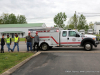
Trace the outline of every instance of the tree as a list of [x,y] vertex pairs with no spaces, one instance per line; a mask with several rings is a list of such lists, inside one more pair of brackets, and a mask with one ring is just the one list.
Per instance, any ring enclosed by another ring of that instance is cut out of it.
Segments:
[[[77,28],[78,20],[78,15],[77,17],[76,12],[70,19],[68,23],[71,27],[71,28],[75,29]],[[73,27],[74,25],[74,28]]]
[[3,23],[4,24],[9,24],[9,14],[3,13],[2,17]]
[[69,29],[74,29],[74,25],[72,24],[70,24],[69,27]]
[[85,25],[87,25],[85,16],[82,14],[81,14],[79,18],[78,27],[77,26],[78,30],[83,29],[85,29]]
[[22,24],[27,23],[26,18],[24,15],[20,15],[20,17],[18,14],[17,18],[17,22],[18,24]]
[[16,14],[11,13],[13,14],[10,14],[8,18],[9,20],[9,24],[17,24],[17,19],[15,15]]
[[88,25],[85,25],[85,31],[88,31],[89,27]]
[[59,12],[56,16],[55,14],[54,21],[54,23],[57,24],[53,26],[55,27],[64,28],[65,26],[64,21],[66,21],[67,17],[65,13],[60,12],[60,14]]
[[21,15],[15,16],[15,14],[11,13],[12,14],[3,13],[1,17],[0,15],[0,24],[22,24],[27,23],[26,18],[24,15]]
[[0,20],[0,24],[3,24],[3,20],[1,18]]
[[93,29],[94,24],[91,22],[89,24],[89,28],[92,29]]

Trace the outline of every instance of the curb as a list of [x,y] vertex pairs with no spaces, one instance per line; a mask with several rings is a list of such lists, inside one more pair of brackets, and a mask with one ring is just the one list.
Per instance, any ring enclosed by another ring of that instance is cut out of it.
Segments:
[[34,57],[40,54],[42,52],[37,52],[37,53],[26,59],[21,62],[13,67],[4,72],[5,73],[0,74],[1,75],[9,75],[15,71],[27,62]]

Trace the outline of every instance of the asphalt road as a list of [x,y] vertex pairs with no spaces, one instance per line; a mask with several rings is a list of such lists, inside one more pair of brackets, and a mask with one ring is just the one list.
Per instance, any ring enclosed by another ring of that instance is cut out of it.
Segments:
[[80,53],[76,51],[75,53],[71,52],[56,52],[42,53],[39,55],[33,58],[17,70],[13,73],[10,75],[100,75],[100,53],[81,53],[80,51]]

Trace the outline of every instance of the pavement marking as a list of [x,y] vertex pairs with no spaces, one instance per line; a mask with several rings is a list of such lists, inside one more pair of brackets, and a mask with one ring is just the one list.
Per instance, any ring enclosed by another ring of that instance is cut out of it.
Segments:
[[13,67],[9,69],[0,75],[9,75],[15,71],[27,62],[34,57],[40,54],[42,52],[37,52],[37,53],[26,59]]

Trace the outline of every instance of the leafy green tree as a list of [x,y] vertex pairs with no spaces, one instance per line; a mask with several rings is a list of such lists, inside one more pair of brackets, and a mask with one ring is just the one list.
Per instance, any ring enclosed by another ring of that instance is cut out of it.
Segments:
[[56,16],[55,14],[54,21],[54,23],[57,24],[53,26],[55,27],[64,28],[65,26],[64,21],[66,21],[67,17],[65,13],[60,12],[60,14],[59,12]]
[[78,30],[83,29],[85,29],[85,25],[87,25],[85,16],[82,14],[81,14],[79,18],[78,27],[77,26]]
[[10,14],[8,18],[9,20],[9,24],[17,24],[17,19],[15,15],[16,14],[11,13],[13,14]]
[[9,14],[7,14],[3,13],[2,17],[3,23],[4,24],[9,24]]
[[3,13],[0,17],[0,24],[20,24],[27,23],[26,18],[24,15],[18,15],[16,18],[15,14],[11,13],[12,14]]
[[70,24],[69,27],[69,29],[74,29],[74,25],[72,24]]
[[93,29],[94,24],[91,22],[89,24],[89,28],[92,29]]
[[[71,28],[75,29],[77,29],[78,19],[78,15],[74,14],[70,19],[68,23],[69,24]],[[74,28],[73,27],[74,25]]]
[[89,27],[88,25],[85,25],[85,31],[88,31]]
[[1,18],[0,20],[0,24],[3,24],[3,22]]
[[26,18],[24,15],[20,15],[20,17],[18,14],[17,18],[17,22],[18,24],[22,24],[27,23]]

